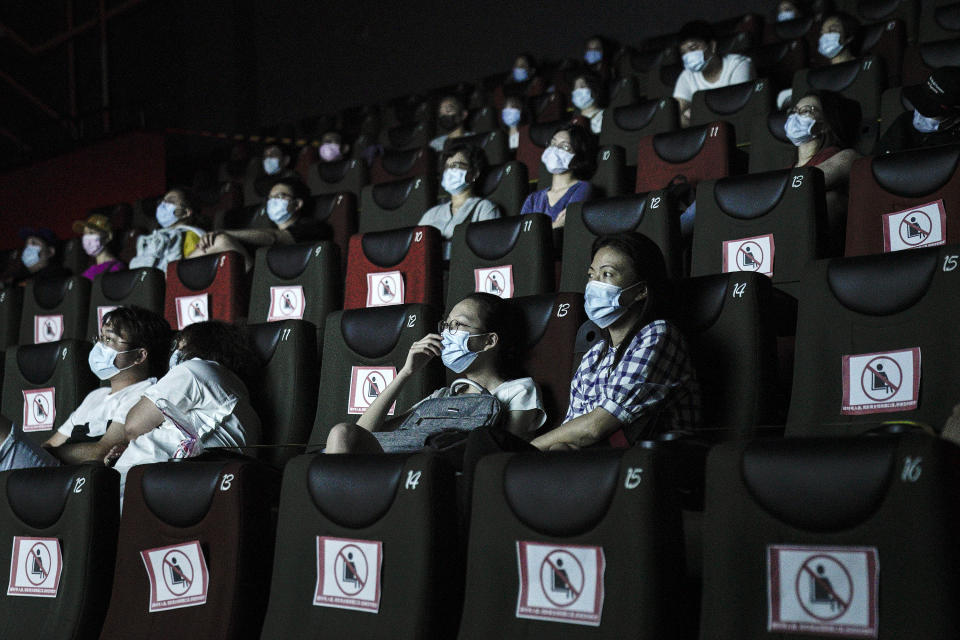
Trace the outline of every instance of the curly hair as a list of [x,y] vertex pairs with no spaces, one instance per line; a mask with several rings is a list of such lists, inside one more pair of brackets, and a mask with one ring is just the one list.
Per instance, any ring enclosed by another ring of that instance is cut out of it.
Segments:
[[218,321],[207,321],[189,325],[178,332],[175,339],[181,353],[181,361],[197,358],[216,362],[236,374],[248,387],[257,379],[260,360],[247,335],[243,330],[233,325]]

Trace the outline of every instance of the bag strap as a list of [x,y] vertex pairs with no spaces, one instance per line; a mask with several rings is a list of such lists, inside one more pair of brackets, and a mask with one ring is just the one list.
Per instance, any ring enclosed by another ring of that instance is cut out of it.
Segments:
[[452,396],[454,390],[458,384],[462,383],[475,388],[479,390],[479,395],[493,395],[487,389],[478,383],[468,378],[464,377],[455,379],[449,386]]

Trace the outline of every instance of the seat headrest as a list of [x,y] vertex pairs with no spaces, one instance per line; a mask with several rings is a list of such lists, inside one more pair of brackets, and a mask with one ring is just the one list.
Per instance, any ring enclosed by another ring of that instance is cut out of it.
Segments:
[[666,86],[675,86],[676,82],[684,68],[682,64],[678,63],[674,64],[665,64],[660,67],[659,73],[661,82]]
[[704,332],[715,324],[723,310],[730,276],[726,274],[716,274],[700,277],[683,279],[676,282],[677,291],[675,297],[678,307],[677,319],[685,333],[689,335]]
[[141,488],[145,506],[158,518],[170,526],[182,528],[189,527],[197,524],[207,515],[218,487],[221,473],[227,462],[209,462],[181,461],[147,465],[142,476]]
[[306,269],[315,247],[310,243],[288,245],[275,245],[269,248],[266,253],[266,260],[269,271],[276,277],[286,280],[291,280],[300,276]]
[[957,170],[957,164],[960,157],[960,145],[949,145],[937,147],[918,149],[876,157],[870,164],[874,178],[885,190],[898,196],[915,198],[937,191],[949,181]]
[[939,262],[939,249],[929,248],[831,260],[827,270],[827,280],[834,297],[845,307],[857,313],[873,316],[886,316],[906,310],[918,302],[925,294],[931,283]]
[[185,259],[177,262],[177,275],[180,282],[188,288],[195,291],[203,290],[212,285],[216,277],[222,254],[213,254],[191,259]]
[[50,380],[55,373],[61,354],[61,347],[66,348],[62,343],[54,342],[31,345],[22,345],[17,348],[17,362],[20,373],[30,384],[40,385]]
[[387,355],[395,348],[407,319],[407,311],[404,305],[389,306],[346,310],[341,314],[341,334],[348,348],[365,358],[376,359]]
[[315,220],[322,221],[328,220],[336,208],[341,203],[343,196],[342,192],[315,196],[309,199],[312,201],[312,216]]
[[704,125],[671,132],[667,132],[654,135],[652,142],[655,153],[664,161],[676,164],[689,161],[700,152],[707,138],[708,126]]
[[613,109],[613,119],[618,128],[629,131],[639,130],[649,125],[655,116],[660,102],[659,100],[649,100],[636,104],[617,107]]
[[724,115],[735,114],[744,108],[749,102],[755,91],[756,81],[749,81],[709,90],[704,92],[705,105],[715,114]]
[[337,183],[344,179],[349,169],[353,167],[354,160],[346,159],[332,162],[323,162],[316,164],[318,173],[322,181],[329,183]]
[[776,139],[782,142],[792,145],[785,132],[785,124],[789,114],[784,111],[770,113],[767,117],[767,128],[771,135]]
[[370,526],[383,517],[393,504],[406,462],[407,455],[333,455],[317,454],[308,469],[308,489],[315,506],[324,516],[341,526],[358,529]]
[[466,244],[475,255],[485,260],[497,260],[508,254],[514,247],[519,237],[524,220],[524,216],[511,216],[496,219],[477,222],[468,224],[465,233]]
[[769,213],[781,200],[794,173],[793,169],[782,170],[717,179],[714,185],[714,200],[725,214],[738,219],[754,219]]
[[529,135],[534,144],[542,148],[544,148],[548,146],[553,136],[563,123],[559,121],[554,121],[543,123],[534,123],[529,126]]
[[361,236],[361,243],[363,254],[370,262],[379,267],[384,268],[391,267],[398,264],[404,260],[410,249],[413,240],[415,227],[411,227],[377,232],[369,232]]
[[494,192],[500,185],[504,178],[512,169],[511,164],[503,164],[496,166],[488,167],[480,182],[481,184],[480,195],[485,197]]
[[388,172],[397,176],[405,174],[411,170],[423,154],[423,150],[418,148],[407,150],[386,149],[381,157],[382,167]]
[[387,135],[392,147],[398,148],[407,146],[418,132],[418,129],[423,127],[422,123],[410,123],[412,124],[399,125],[388,130]]
[[[941,6],[934,9],[934,16],[936,23],[944,29],[953,31],[960,30],[960,3]],[[937,68],[944,65],[935,65],[930,63],[924,55],[923,51],[928,45],[921,45],[921,54],[926,65],[932,68]],[[944,44],[948,41],[944,42],[939,44]],[[951,62],[946,64],[955,64]]]
[[853,60],[848,62],[834,64],[809,70],[807,77],[807,82],[813,89],[840,92],[852,85],[860,72],[861,60]]
[[445,142],[445,148],[447,148],[451,145],[456,144],[462,144],[474,146],[485,149],[490,140],[494,138],[496,134],[495,132],[489,132],[487,133],[474,134],[455,138],[447,138]]
[[606,514],[615,492],[619,475],[622,452],[616,450],[586,451],[549,454],[517,454],[508,461],[504,469],[503,484],[507,503],[517,518],[530,528],[544,535],[563,537],[579,535],[595,527]]
[[582,203],[582,219],[585,226],[593,235],[597,236],[621,233],[634,230],[643,220],[646,210],[647,194],[633,194]]
[[46,278],[42,277],[35,279],[34,286],[34,297],[37,304],[44,309],[53,309],[61,303],[69,291],[75,285],[73,276],[65,276]]
[[886,31],[887,25],[885,22],[876,24],[866,25],[861,28],[859,37],[861,41],[859,50],[864,53],[876,46]]
[[793,46],[796,46],[794,41],[783,41],[752,48],[748,53],[750,58],[754,61],[754,65],[759,69],[767,69],[773,67],[787,56]]
[[102,295],[107,299],[113,301],[121,301],[131,294],[132,294],[138,283],[143,281],[147,275],[146,271],[148,267],[145,268],[126,270],[114,272],[104,272],[101,277],[100,282],[100,287]]
[[415,185],[422,178],[413,177],[374,185],[372,186],[372,196],[375,203],[382,209],[391,210],[399,208],[409,197]]
[[246,327],[252,345],[255,351],[258,355],[262,363],[266,364],[272,359],[280,340],[284,327],[284,322],[266,322],[268,323],[251,324]]
[[781,22],[774,23],[774,30],[778,40],[789,40],[801,38],[807,34],[813,26],[815,18],[811,17],[803,17]]
[[741,469],[744,483],[756,502],[773,516],[798,529],[817,532],[837,531],[850,528],[862,522],[878,509],[887,491],[895,461],[896,439],[885,437],[868,438],[822,439],[815,438],[765,439],[752,441],[744,450]]
[[523,351],[527,351],[537,345],[546,331],[550,320],[553,315],[553,311],[555,300],[555,294],[539,294],[512,299],[514,303],[520,311],[524,319],[522,346]]
[[6,489],[8,502],[13,513],[23,522],[33,528],[44,529],[54,525],[59,519],[66,505],[66,501],[75,485],[74,477],[79,469],[74,466],[63,466],[14,470],[8,475]]
[[857,9],[859,16],[869,21],[881,21],[885,19],[896,11],[897,7],[901,4],[901,0],[860,0],[857,5]]

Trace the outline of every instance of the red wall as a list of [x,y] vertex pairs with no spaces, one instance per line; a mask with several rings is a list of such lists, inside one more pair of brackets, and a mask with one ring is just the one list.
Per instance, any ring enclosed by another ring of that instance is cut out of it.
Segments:
[[0,248],[13,248],[21,244],[15,232],[23,226],[48,226],[62,238],[72,236],[72,221],[83,218],[89,209],[121,202],[129,202],[161,193],[166,187],[164,138],[162,134],[132,133],[1,175],[0,176]]

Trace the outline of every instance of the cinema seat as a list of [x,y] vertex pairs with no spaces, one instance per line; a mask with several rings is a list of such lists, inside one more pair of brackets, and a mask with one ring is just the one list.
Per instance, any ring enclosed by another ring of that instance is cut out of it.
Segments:
[[479,181],[479,196],[496,204],[504,216],[514,216],[519,215],[529,190],[527,167],[518,161],[511,161],[502,165],[489,167]]
[[714,89],[694,93],[691,106],[691,125],[706,125],[713,122],[723,120],[733,128],[736,144],[740,146],[750,145],[750,125],[753,120],[765,117],[772,110],[775,96],[768,79],[758,79]]
[[368,170],[365,162],[359,159],[344,159],[333,162],[321,162],[316,164],[308,174],[307,186],[314,195],[349,192],[359,197],[362,189],[369,181]]
[[93,281],[87,322],[88,334],[87,339],[92,341],[99,333],[103,316],[114,308],[122,306],[137,306],[162,315],[164,311],[165,278],[162,270],[145,267],[137,269],[114,272],[105,272],[97,276]]
[[645,137],[638,143],[635,193],[644,193],[665,188],[672,183],[685,182],[692,185],[702,180],[724,177],[731,174],[735,144],[732,128],[724,121]]
[[235,322],[242,317],[247,308],[249,291],[246,286],[243,258],[237,252],[231,251],[192,259],[186,259],[169,263],[167,267],[165,302],[165,315],[172,328],[177,330],[196,322],[218,320],[229,323]]
[[509,162],[512,157],[508,144],[507,134],[498,129],[488,132],[454,138],[447,138],[444,147],[445,151],[455,145],[466,144],[478,147],[484,152],[488,165],[500,165]]
[[0,292],[0,341],[4,350],[18,343],[24,293],[22,288],[9,288]]
[[919,42],[926,43],[944,40],[960,36],[960,3],[942,0],[934,3],[925,3],[921,10],[919,30]]
[[362,212],[359,221],[358,231],[362,233],[415,226],[424,212],[435,204],[437,191],[435,178],[431,175],[421,177],[411,178],[367,186],[362,191],[360,208]]
[[433,227],[412,227],[408,228],[359,234],[351,238],[345,285],[344,309],[352,309],[408,303],[424,303],[438,308],[442,307],[442,265],[441,247],[442,239],[438,230]]
[[675,130],[679,128],[679,122],[676,102],[670,99],[646,100],[640,103],[608,108],[605,112],[599,139],[600,146],[618,145],[625,150],[625,165],[635,167],[637,163],[637,150],[640,140],[646,136]]
[[402,150],[385,149],[383,153],[376,158],[370,168],[370,174],[371,184],[378,184],[415,177],[421,177],[435,174],[437,157],[432,148],[426,147]]
[[35,278],[27,282],[23,297],[23,308],[20,321],[19,344],[37,344],[62,340],[87,339],[87,317],[90,295],[90,281],[80,275],[55,278]]
[[784,111],[769,113],[766,117],[755,119],[751,125],[751,147],[749,157],[749,173],[758,173],[783,169],[791,167],[796,163],[797,151],[795,147],[786,135],[785,124],[788,114]]

